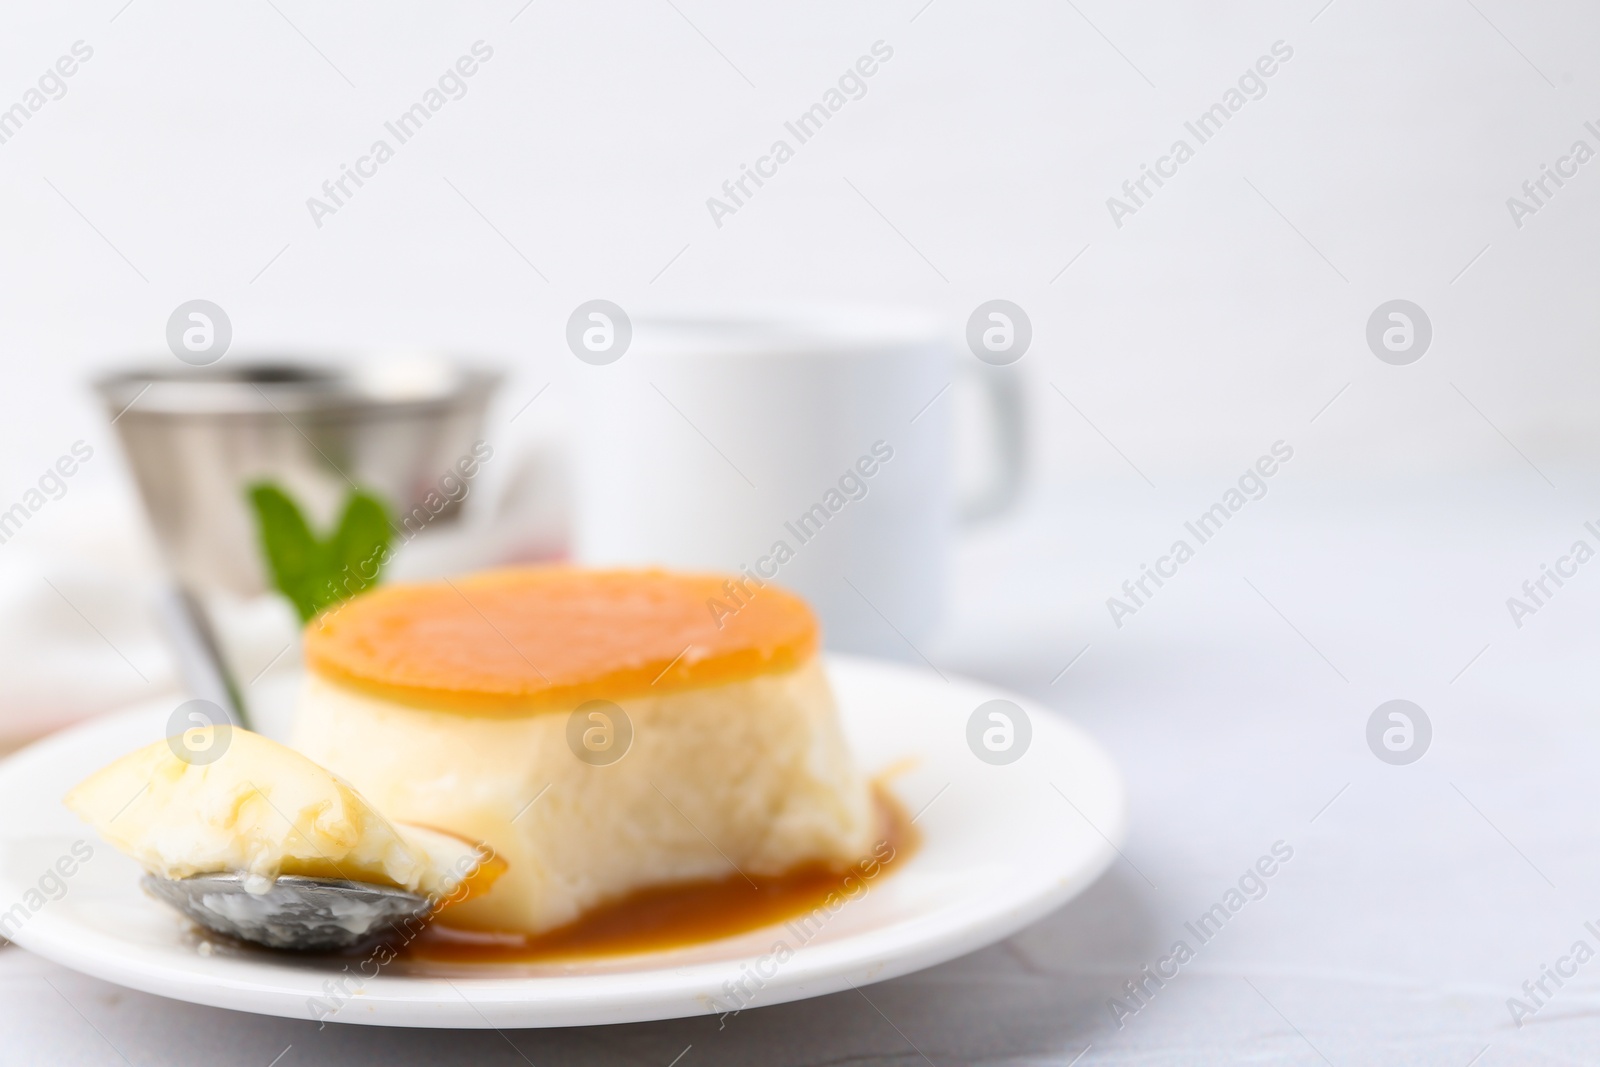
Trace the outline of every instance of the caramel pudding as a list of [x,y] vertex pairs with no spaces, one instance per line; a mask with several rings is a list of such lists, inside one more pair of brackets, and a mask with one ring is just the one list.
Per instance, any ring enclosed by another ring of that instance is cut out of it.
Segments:
[[471,842],[425,827],[391,823],[345,783],[301,755],[260,735],[238,728],[202,726],[170,741],[158,741],[117,759],[75,787],[64,802],[115,847],[139,862],[148,872],[171,880],[218,872],[244,874],[251,892],[265,892],[274,877],[289,875],[390,885],[439,900],[459,900],[486,889],[504,869],[503,861],[479,853]]
[[649,889],[747,879],[756,884],[800,871],[844,872],[871,853],[879,823],[868,785],[850,760],[830,688],[819,661],[818,623],[803,601],[773,586],[740,589],[721,576],[533,567],[500,571],[442,583],[379,587],[313,620],[304,636],[309,670],[294,726],[294,748],[345,780],[391,819],[430,825],[488,845],[508,866],[488,892],[452,908],[442,921],[469,930],[540,936]]
[[871,851],[843,871],[814,863],[774,877],[731,874],[719,880],[682,883],[645,888],[591,910],[573,922],[535,936],[467,931],[436,922],[405,946],[401,955],[412,962],[453,964],[556,963],[666,951],[730,937],[766,927],[783,925],[792,949],[820,934],[842,908],[868,894],[880,879],[913,854],[921,841],[909,814],[882,785],[873,784],[881,835],[875,838]]

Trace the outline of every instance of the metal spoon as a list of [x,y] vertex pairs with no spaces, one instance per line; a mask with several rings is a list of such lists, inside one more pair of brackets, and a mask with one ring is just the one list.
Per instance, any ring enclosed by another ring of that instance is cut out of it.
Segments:
[[264,892],[250,892],[246,876],[238,874],[209,874],[174,880],[146,874],[140,883],[148,894],[172,906],[203,927],[229,936],[273,948],[301,951],[329,951],[350,948],[380,939],[406,920],[425,921],[433,909],[430,900],[394,887],[333,879],[281,876],[272,881]]
[[234,725],[247,729],[252,729],[240,690],[222,658],[217,635],[198,598],[191,592],[173,583],[159,599],[160,617],[185,687],[191,696],[207,700],[217,705]]
[[[254,881],[238,874],[207,874],[176,880],[146,874],[141,883],[148,894],[172,906],[203,927],[225,935],[277,949],[304,951],[334,951],[378,940],[405,920],[425,921],[433,907],[425,898],[393,887],[342,880],[286,876],[275,878],[263,892],[250,892]],[[196,597],[174,585],[166,600],[164,614],[174,650],[190,691],[219,705],[235,724],[249,728],[239,691],[222,660],[215,635]]]

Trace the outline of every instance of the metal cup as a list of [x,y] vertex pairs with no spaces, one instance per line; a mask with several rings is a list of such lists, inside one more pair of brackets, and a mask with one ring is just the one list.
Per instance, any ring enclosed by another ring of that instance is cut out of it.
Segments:
[[283,361],[231,362],[225,367],[113,372],[94,383],[115,424],[161,550],[179,586],[200,595],[221,591],[248,598],[269,588],[255,519],[246,496],[250,484],[273,480],[303,507],[314,526],[330,527],[349,492],[358,487],[383,499],[397,522],[431,500],[427,524],[450,524],[458,518],[458,503],[442,496],[439,483],[472,448],[501,375],[440,360],[390,362],[340,369]]

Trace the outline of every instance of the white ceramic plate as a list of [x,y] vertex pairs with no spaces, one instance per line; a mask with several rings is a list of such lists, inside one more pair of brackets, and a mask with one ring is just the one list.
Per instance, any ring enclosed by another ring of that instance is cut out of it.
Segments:
[[[782,925],[683,949],[591,961],[538,964],[448,965],[398,962],[372,969],[204,943],[191,926],[137,888],[138,870],[62,807],[59,799],[73,784],[115,757],[161,736],[175,700],[135,707],[54,736],[0,763],[0,929],[30,951],[79,971],[138,990],[202,1004],[281,1016],[397,1026],[502,1028],[624,1023],[779,1003],[843,990],[923,969],[1007,937],[1082,891],[1108,866],[1125,834],[1126,814],[1122,780],[1110,757],[1083,733],[1053,713],[986,685],[865,659],[830,657],[829,666],[849,740],[860,764],[874,775],[901,766],[889,786],[917,821],[923,844],[807,937]],[[1001,697],[1024,708],[1033,735],[1023,757],[1008,765],[986,764],[968,747],[968,722],[979,705]],[[70,858],[79,840],[94,851],[86,862]]]

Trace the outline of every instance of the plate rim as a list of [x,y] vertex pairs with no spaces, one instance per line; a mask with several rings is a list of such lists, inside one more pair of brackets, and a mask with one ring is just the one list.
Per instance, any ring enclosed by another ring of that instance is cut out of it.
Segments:
[[[1035,722],[1042,717],[1061,733],[1076,757],[1095,761],[1106,783],[1103,797],[1112,817],[1090,825],[1096,836],[1084,860],[1047,888],[1017,897],[974,921],[952,922],[944,909],[799,948],[745,1009],[791,1002],[885,981],[943,963],[1007,938],[1070,901],[1094,883],[1114,861],[1127,834],[1129,813],[1125,776],[1105,748],[1067,716],[1000,686],[948,672],[940,674],[901,662],[825,652],[826,670],[901,675],[894,684],[952,684],[1018,703]],[[426,1028],[550,1027],[616,1024],[719,1014],[706,993],[759,955],[675,965],[664,951],[641,969],[582,975],[458,976],[382,975],[369,982],[367,995],[351,996],[324,1020],[346,1024]],[[19,947],[62,966],[124,987],[194,1004],[320,1022],[306,1007],[310,996],[301,983],[274,984],[269,975],[285,966],[252,957],[250,976],[198,972],[146,955],[129,942],[122,952],[100,952],[82,927],[45,908],[10,938]],[[0,779],[22,764],[51,757],[57,749],[148,714],[167,697],[143,700],[59,731],[0,759]],[[702,1012],[683,1010],[690,998],[701,1001]]]

